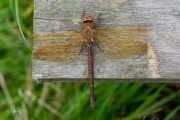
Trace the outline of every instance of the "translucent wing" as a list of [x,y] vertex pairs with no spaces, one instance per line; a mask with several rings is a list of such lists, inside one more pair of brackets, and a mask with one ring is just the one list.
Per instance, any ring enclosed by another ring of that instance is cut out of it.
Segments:
[[97,29],[96,31],[97,37],[101,37],[106,38],[104,37],[108,38],[115,39],[119,38],[117,39],[121,40],[134,40],[143,39],[148,36],[149,32],[146,28],[142,27],[138,26],[140,27],[125,28],[121,29]]
[[38,44],[42,43],[47,45],[40,47],[33,53],[33,57],[39,60],[45,61],[58,62],[64,62],[73,60],[77,58],[79,54],[83,41],[83,39],[80,34],[81,33],[74,32],[70,31],[72,32],[65,32],[57,34],[44,34],[34,35],[34,40],[36,41],[36,45],[38,48]]
[[[131,56],[141,54],[147,51],[147,45],[145,40],[143,39],[147,37],[148,33],[147,29],[146,29],[142,27],[133,27],[135,28],[115,29],[97,29],[95,32],[97,40],[96,40],[102,50],[104,50],[99,53],[103,56],[107,58],[126,58]],[[39,49],[36,49],[33,55],[33,57],[39,60],[45,61],[60,62],[64,62],[76,59],[79,55],[80,50],[82,46],[83,42],[85,38],[82,37],[83,34],[80,32],[68,31],[70,32],[65,32],[57,34],[37,34],[33,36],[33,38],[36,44],[34,44],[35,48],[37,47]]]
[[142,27],[134,27],[134,28],[116,29],[99,29],[96,31],[97,37],[97,42],[102,50],[103,50],[101,53],[104,57],[109,58],[115,59],[116,58],[127,58],[132,56],[141,54],[146,52],[147,50],[147,45],[145,39],[148,35],[148,30]]

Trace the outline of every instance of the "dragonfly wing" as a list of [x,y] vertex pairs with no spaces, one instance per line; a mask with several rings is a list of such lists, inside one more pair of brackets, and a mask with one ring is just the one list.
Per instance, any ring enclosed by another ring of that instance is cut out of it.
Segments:
[[100,44],[100,46],[103,51],[101,51],[101,53],[104,57],[109,58],[115,59],[120,58],[126,58],[136,55],[145,53],[147,50],[147,44],[141,41],[125,40],[113,40],[110,42],[103,39],[98,39],[98,41]]
[[[58,44],[47,45],[39,48],[33,53],[33,57],[39,60],[45,61],[56,62],[65,62],[70,61],[76,59],[79,55],[79,51],[80,53],[81,46],[83,42],[83,38],[78,38],[71,40],[72,41],[58,43]],[[51,38],[52,41],[56,39],[52,35]],[[48,39],[50,38],[49,36]],[[39,41],[39,38],[38,39]]]
[[97,41],[103,51],[101,52],[104,57],[109,58],[115,59],[118,58],[127,58],[132,56],[141,54],[146,52],[147,50],[147,45],[143,39],[146,37],[147,37],[148,33],[147,29],[146,29],[142,27],[137,27],[133,28],[117,29],[101,29],[97,30]]
[[146,28],[142,27],[134,27],[130,28],[116,29],[97,29],[96,32],[98,38],[105,37],[103,38],[118,39],[116,38],[123,40],[139,40],[143,39],[148,36],[149,32]]

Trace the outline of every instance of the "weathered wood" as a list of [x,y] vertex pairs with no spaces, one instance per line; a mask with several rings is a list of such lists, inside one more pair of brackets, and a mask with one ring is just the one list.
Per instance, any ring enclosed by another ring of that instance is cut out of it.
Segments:
[[[117,0],[85,0],[35,0],[34,19],[34,34],[57,33],[62,31],[75,30],[81,30],[82,24],[79,23],[81,15],[85,8],[86,13],[96,16],[100,13],[102,13],[100,22],[97,27],[100,28],[125,28],[137,26],[143,26],[149,30],[149,35],[146,39],[142,39],[148,44],[148,50],[146,54],[129,58],[116,60],[103,59],[99,58],[99,57],[95,59],[94,64],[95,81],[110,82],[180,82],[180,12],[180,4],[179,0]],[[35,81],[70,82],[77,82],[88,81],[87,76],[88,78],[87,56],[85,56],[72,63],[47,62],[33,59],[32,64],[32,76]],[[41,46],[48,44],[49,40],[45,43],[40,43],[34,40],[34,50]]]

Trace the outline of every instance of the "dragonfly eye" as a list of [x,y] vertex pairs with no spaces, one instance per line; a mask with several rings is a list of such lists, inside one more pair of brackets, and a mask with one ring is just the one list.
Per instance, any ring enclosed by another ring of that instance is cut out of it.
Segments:
[[82,23],[91,23],[95,21],[90,19],[91,20],[87,19],[84,19],[86,20],[82,20]]

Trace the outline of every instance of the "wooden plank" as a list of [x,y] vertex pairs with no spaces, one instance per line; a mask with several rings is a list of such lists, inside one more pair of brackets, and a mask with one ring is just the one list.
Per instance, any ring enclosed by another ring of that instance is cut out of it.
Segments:
[[[102,14],[100,23],[98,23],[97,28],[118,28],[118,29],[138,26],[142,26],[149,31],[149,35],[141,40],[148,44],[148,50],[146,54],[131,57],[124,59],[120,59],[114,60],[101,58],[97,56],[95,59],[95,66],[94,70],[95,74],[95,81],[104,82],[180,82],[180,23],[180,4],[179,0],[140,0],[85,0],[87,1],[81,0],[35,0],[34,17],[34,34],[57,33],[70,30],[81,30],[82,26],[80,18],[84,8],[85,12],[93,16],[97,17],[100,12]],[[51,62],[41,61],[34,58],[32,62],[32,78],[36,81],[51,81],[55,82],[59,81],[64,82],[88,82],[87,61],[87,56],[85,55],[72,63]],[[38,48],[51,43],[53,41],[34,41],[34,51]]]

